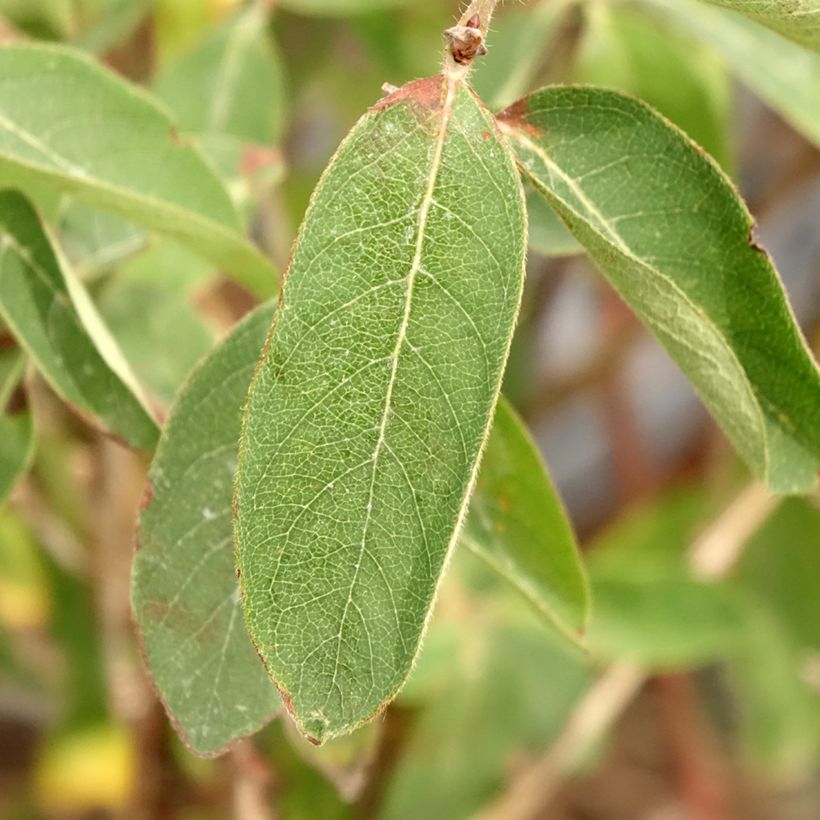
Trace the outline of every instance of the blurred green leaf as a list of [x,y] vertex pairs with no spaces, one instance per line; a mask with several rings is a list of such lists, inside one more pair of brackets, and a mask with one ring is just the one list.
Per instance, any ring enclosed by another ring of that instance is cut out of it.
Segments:
[[22,31],[34,37],[46,39],[62,39],[68,36],[71,29],[71,0],[0,0],[0,14]]
[[793,779],[805,777],[814,767],[820,753],[820,699],[809,683],[817,678],[817,668],[820,657],[820,612],[816,604],[820,597],[820,510],[815,499],[787,499],[750,540],[733,575],[733,582],[746,597],[746,627],[730,668],[730,679],[739,702],[741,738],[753,763],[778,777]]
[[528,246],[544,257],[570,256],[582,253],[583,249],[541,194],[530,185],[525,185],[528,219]]
[[744,628],[736,640],[728,672],[739,715],[739,732],[746,755],[756,767],[771,777],[793,780],[807,777],[814,771],[820,750],[820,700],[802,678],[807,655],[796,642],[788,627],[768,605],[764,599],[754,595],[748,597],[743,615]]
[[74,270],[81,279],[89,279],[113,269],[127,259],[145,249],[150,241],[147,233],[137,225],[114,214],[91,207],[72,199],[63,204],[56,219],[62,246]]
[[611,660],[626,660],[655,669],[667,669],[698,664],[715,659],[733,648],[744,626],[734,595],[724,587],[699,582],[689,577],[687,549],[709,509],[707,496],[702,491],[684,490],[666,494],[630,511],[594,544],[587,555],[594,605],[592,621],[588,631],[588,643],[593,653]]
[[527,9],[512,8],[508,10],[503,9],[493,18],[492,27],[488,40],[488,54],[476,63],[471,82],[482,100],[493,110],[500,110],[533,88],[540,66],[570,4],[564,0],[547,0]]
[[820,2],[816,0],[707,0],[707,2],[741,13],[804,46],[820,53]]
[[[0,635],[17,631],[32,634],[47,626],[52,604],[48,582],[39,547],[17,514],[9,507],[1,507],[0,512]],[[28,665],[19,655],[13,644],[9,643],[7,650],[13,665],[19,674]]]
[[513,409],[502,397],[498,404],[494,422],[460,541],[504,577],[533,604],[537,611],[564,634],[576,640],[586,625],[589,612],[588,586],[571,527],[536,446]]
[[150,0],[73,0],[74,22],[72,42],[79,47],[100,54],[118,46],[135,30],[137,26],[148,15],[150,8]]
[[541,191],[630,306],[651,329],[691,381],[748,466],[777,493],[808,492],[816,486],[820,439],[820,373],[797,327],[770,258],[755,244],[753,220],[728,180],[701,150],[644,104],[604,89],[548,88],[520,101],[502,116],[502,129],[509,135],[523,171]]
[[322,15],[343,17],[359,13],[371,12],[376,9],[397,7],[408,2],[408,0],[279,0],[279,6],[299,13],[313,15]]
[[594,615],[588,631],[587,642],[593,654],[613,660],[627,660],[648,668],[663,670],[700,664],[715,659],[733,648],[742,629],[742,622],[731,596],[722,588],[698,582],[684,577],[658,576],[641,580],[603,576],[591,568],[592,592],[595,603]]
[[746,548],[737,572],[745,587],[753,589],[775,608],[797,643],[820,652],[820,590],[820,510],[816,499],[785,499],[775,513],[750,541]]
[[241,235],[240,220],[223,186],[197,152],[179,144],[171,119],[149,97],[78,52],[52,46],[32,45],[11,45],[0,50],[0,74],[5,78],[0,90],[0,184],[27,189],[45,184],[178,240],[231,272],[242,282],[260,292],[273,290],[277,276],[267,259]]
[[20,351],[0,349],[0,441],[3,445],[0,449],[0,506],[3,504],[19,478],[28,468],[34,455],[34,424],[32,415],[27,408],[9,408],[9,402],[23,375],[24,367],[24,357]]
[[371,110],[356,125],[319,183],[302,227],[283,292],[283,306],[248,397],[235,495],[237,559],[249,632],[303,733],[319,741],[348,732],[373,716],[398,692],[412,665],[448,554],[454,543],[491,422],[521,294],[525,248],[525,216],[517,170],[488,113],[461,81],[434,77],[404,86]]
[[210,350],[214,340],[213,333],[185,297],[153,284],[120,277],[107,283],[97,298],[99,310],[138,378],[162,405],[168,407],[185,378],[199,360]]
[[265,145],[272,145],[278,137],[282,122],[283,98],[281,71],[279,61],[267,32],[267,13],[260,4],[254,4],[223,23],[192,50],[165,64],[154,81],[154,91],[176,114],[179,126],[184,132],[225,134]]
[[714,47],[726,62],[729,69],[797,130],[816,145],[820,146],[820,56],[788,41],[778,35],[739,15],[708,6],[698,0],[641,0],[642,5],[650,12],[654,12],[681,30]]
[[214,278],[215,272],[209,263],[186,248],[172,241],[162,239],[150,238],[146,250],[134,257],[127,260],[119,266],[118,276],[138,282],[155,285],[167,292],[188,295]]
[[189,0],[151,0],[154,19],[154,27],[157,44],[158,60],[160,65],[193,47],[195,43],[207,35],[207,30],[240,5],[243,0],[200,0],[196,2]]
[[732,170],[728,142],[730,106],[730,88],[724,67],[713,51],[668,26],[663,26],[634,8],[599,1],[585,4],[585,28],[577,59],[576,76],[580,82],[612,88],[639,97],[676,124],[718,161],[728,173]]
[[175,401],[150,470],[147,501],[140,518],[139,546],[133,565],[132,600],[150,671],[174,724],[191,749],[201,755],[218,754],[232,742],[261,728],[281,702],[244,628],[238,584],[234,569],[231,527],[231,492],[240,432],[242,404],[271,321],[274,305],[268,302],[249,315],[193,374]]
[[0,191],[0,313],[53,389],[80,412],[91,416],[137,449],[153,450],[159,434],[156,422],[149,411],[131,371],[83,288],[60,258],[36,213],[20,193]]
[[[516,760],[530,758],[548,747],[561,730],[573,705],[589,683],[590,675],[582,655],[544,629],[535,617],[521,618],[514,606],[516,594],[508,589],[490,610],[482,597],[447,608],[468,553],[458,553],[443,591],[441,605],[431,626],[428,642],[436,644],[440,632],[456,634],[456,640],[444,639],[451,651],[441,654],[424,651],[408,684],[412,693],[416,677],[439,680],[436,689],[409,702],[400,696],[399,706],[409,705],[409,734],[376,816],[393,820],[413,820],[420,817],[443,817],[461,820],[474,816],[508,781],[510,767]],[[431,665],[441,666],[441,670],[427,668]]]

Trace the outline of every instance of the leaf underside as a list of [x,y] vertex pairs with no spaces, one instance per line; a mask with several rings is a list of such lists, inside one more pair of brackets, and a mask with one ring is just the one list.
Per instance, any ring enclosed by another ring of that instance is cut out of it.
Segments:
[[283,303],[249,396],[235,496],[237,556],[249,632],[301,730],[317,742],[348,731],[374,715],[393,697],[409,674],[469,493],[493,413],[522,289],[526,215],[515,166],[490,117],[465,85],[438,77],[409,84],[372,109],[355,127],[320,182],[303,225],[284,288]]
[[572,87],[543,89],[519,102],[500,117],[523,171],[554,207],[581,244],[640,318],[648,325],[687,376],[750,468],[776,492],[807,492],[816,486],[820,441],[820,374],[796,325],[770,257],[754,243],[752,219],[724,174],[695,144],[644,104],[608,90]]
[[22,195],[13,191],[2,191],[0,195],[0,314],[44,377],[58,394],[80,412],[138,449],[152,450],[158,438],[158,428],[123,357],[98,315],[86,292],[57,254],[36,212]]
[[259,729],[282,703],[245,630],[232,550],[231,496],[242,416],[242,407],[275,307],[267,302],[243,321],[185,383],[171,412],[149,474],[148,500],[140,518],[139,548],[135,556],[132,579],[132,602],[149,669],[171,718],[184,740],[197,754],[208,756],[222,752],[230,743]]
[[586,625],[589,612],[589,599],[587,583],[571,527],[535,444],[510,404],[502,397],[497,407],[492,433],[489,439],[463,531],[460,538],[462,544],[482,558],[526,597],[539,613],[566,635],[577,641]]

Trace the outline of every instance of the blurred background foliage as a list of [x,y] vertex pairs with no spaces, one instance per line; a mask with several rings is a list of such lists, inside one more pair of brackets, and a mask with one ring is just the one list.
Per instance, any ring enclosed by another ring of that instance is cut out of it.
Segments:
[[[773,500],[750,482],[682,376],[585,260],[547,206],[533,198],[528,286],[506,387],[542,446],[582,542],[592,578],[594,610],[586,655],[552,634],[526,603],[468,554],[456,556],[421,657],[408,686],[384,717],[350,737],[314,750],[280,720],[218,761],[193,759],[174,735],[143,673],[130,622],[128,580],[134,524],[147,465],[70,414],[36,376],[27,380],[31,415],[7,389],[23,364],[0,332],[1,458],[31,461],[31,469],[0,508],[0,817],[18,818],[144,817],[149,818],[458,818],[476,815],[539,764],[541,787],[531,793],[531,816],[558,818],[745,818],[810,820],[820,816],[820,512],[817,498]],[[236,0],[0,0],[0,40],[27,38],[72,44],[153,91],[173,113],[183,138],[197,143],[222,176],[252,235],[282,269],[317,178],[345,133],[388,83],[395,85],[438,71],[442,30],[458,12],[452,0],[284,0],[244,4]],[[820,61],[787,41],[724,11],[689,1],[543,0],[505,4],[498,13],[474,86],[494,110],[548,81],[592,83],[620,89],[647,101],[698,141],[733,176],[759,222],[759,236],[775,259],[815,352],[820,335]],[[166,409],[192,365],[255,303],[252,296],[187,249],[66,198],[39,202],[154,404]],[[709,550],[734,549],[715,581],[707,577]],[[38,428],[36,454],[29,446],[34,417]]]

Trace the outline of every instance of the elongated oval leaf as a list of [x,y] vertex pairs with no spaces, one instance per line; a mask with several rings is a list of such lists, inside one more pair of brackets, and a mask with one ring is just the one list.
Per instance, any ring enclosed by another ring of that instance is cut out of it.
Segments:
[[512,407],[502,398],[497,407],[494,423],[460,542],[509,580],[535,607],[542,615],[564,633],[576,639],[586,624],[589,607],[588,587],[571,527],[536,446]]
[[249,395],[235,497],[237,554],[249,631],[302,731],[317,742],[349,730],[374,715],[401,687],[416,655],[438,583],[464,511],[490,424],[521,294],[526,221],[519,179],[491,118],[463,83],[438,77],[409,84],[372,109],[354,128],[317,188],[300,235],[284,288],[282,307]]
[[770,258],[754,243],[752,218],[719,167],[680,132],[645,105],[614,92],[583,88],[552,88],[535,93],[507,111],[501,118],[524,171],[542,192],[631,307],[652,330],[686,374],[751,469],[778,492],[810,491],[816,484],[817,463],[820,456],[820,374],[798,330]]
[[82,286],[74,277],[60,256],[28,201],[17,192],[0,191],[0,314],[54,390],[76,408],[98,420],[105,428],[139,449],[153,450],[159,433],[155,420],[147,409],[136,381]]
[[791,39],[820,53],[820,2],[816,0],[706,0],[711,3],[741,13]]
[[658,14],[675,26],[715,48],[732,72],[745,83],[788,122],[816,145],[820,146],[820,55],[808,51],[745,18],[718,8],[711,7],[698,0],[640,0],[649,12]]
[[22,378],[24,369],[24,357],[19,350],[0,350],[0,443],[0,506],[4,502],[20,477],[28,467],[34,454],[34,424],[32,415],[27,408],[15,408],[11,406],[11,400]]
[[257,4],[229,19],[193,50],[165,65],[153,84],[155,91],[177,115],[180,128],[187,132],[227,134],[256,143],[271,144],[277,136],[282,114],[281,70],[265,31],[267,16],[261,5]]
[[187,381],[171,412],[149,474],[149,499],[140,517],[140,537],[132,574],[132,602],[149,669],[169,713],[183,738],[200,755],[216,755],[234,740],[250,734],[263,725],[281,702],[244,628],[238,585],[234,569],[231,528],[231,493],[241,425],[242,405],[275,307],[268,302],[244,320]]
[[240,220],[222,184],[196,151],[179,143],[172,121],[147,95],[97,65],[81,53],[59,47],[27,44],[7,46],[0,51],[0,183],[35,193],[45,184],[93,205],[110,211],[183,242],[258,291],[272,290],[276,275],[264,257],[241,234]]

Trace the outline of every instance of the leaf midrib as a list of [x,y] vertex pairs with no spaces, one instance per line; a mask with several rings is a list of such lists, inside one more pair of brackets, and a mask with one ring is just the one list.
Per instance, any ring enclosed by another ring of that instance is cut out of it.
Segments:
[[372,515],[373,500],[379,459],[386,444],[386,435],[391,409],[393,392],[397,380],[399,357],[406,340],[411,314],[416,277],[420,271],[424,249],[428,219],[434,200],[434,194],[442,160],[444,145],[459,83],[458,79],[447,77],[446,81],[446,95],[441,112],[441,120],[427,177],[427,186],[418,209],[417,236],[413,260],[408,274],[403,315],[392,357],[392,366],[376,444],[372,458],[372,471],[361,541],[357,560],[341,620],[336,642],[336,655],[332,680],[328,688],[328,701],[336,684],[341,658],[342,639],[348,613],[353,602],[353,595],[365,554],[367,537]]

